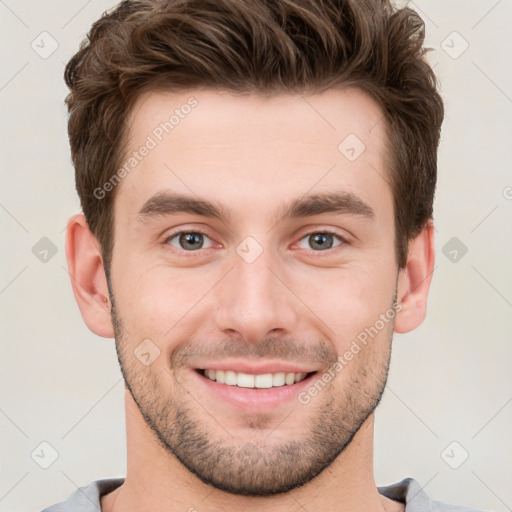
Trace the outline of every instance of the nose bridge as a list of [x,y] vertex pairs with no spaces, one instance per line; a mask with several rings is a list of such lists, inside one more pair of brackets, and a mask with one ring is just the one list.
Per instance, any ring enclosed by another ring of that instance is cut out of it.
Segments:
[[224,331],[236,331],[248,341],[258,342],[271,331],[278,329],[288,334],[297,322],[296,303],[293,299],[293,295],[279,277],[279,266],[277,256],[270,250],[256,245],[254,240],[247,239],[238,246],[233,258],[233,269],[222,283],[222,287],[219,291],[218,304],[216,318],[217,326]]

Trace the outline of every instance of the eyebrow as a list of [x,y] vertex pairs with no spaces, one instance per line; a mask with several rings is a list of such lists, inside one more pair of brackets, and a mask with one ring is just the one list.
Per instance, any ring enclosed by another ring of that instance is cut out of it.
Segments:
[[[350,192],[343,191],[314,194],[295,199],[279,206],[276,223],[291,218],[302,218],[327,213],[333,213],[357,215],[371,219],[375,218],[375,212],[369,205],[356,195]],[[180,213],[188,213],[216,219],[228,225],[232,217],[230,211],[219,203],[166,190],[157,193],[151,197],[143,204],[136,217],[138,222],[143,223],[154,218]]]

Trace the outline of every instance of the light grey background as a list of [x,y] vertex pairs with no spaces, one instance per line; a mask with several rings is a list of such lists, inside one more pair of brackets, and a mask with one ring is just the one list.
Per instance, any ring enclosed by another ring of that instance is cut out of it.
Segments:
[[[512,384],[512,340],[511,218],[512,212],[512,97],[511,44],[512,8],[511,0],[420,0],[408,4],[419,11],[427,25],[427,44],[435,49],[429,58],[441,82],[446,112],[439,158],[439,183],[436,199],[437,261],[425,324],[411,334],[396,336],[388,387],[376,415],[375,470],[377,483],[382,486],[412,475],[438,500],[503,512],[512,509]],[[71,292],[64,251],[64,230],[68,216],[79,211],[66,133],[64,67],[93,21],[114,3],[106,0],[73,1],[0,0],[0,131],[2,183],[0,194],[0,221],[3,237],[0,294],[2,322],[0,424],[0,511],[35,511],[60,500],[91,480],[124,475],[126,463],[122,381],[112,341],[94,336],[84,325]],[[45,254],[44,236],[54,244],[58,252]],[[52,462],[52,449],[40,442],[48,442],[59,456],[47,470],[39,466]],[[59,48],[47,56],[56,40]]]

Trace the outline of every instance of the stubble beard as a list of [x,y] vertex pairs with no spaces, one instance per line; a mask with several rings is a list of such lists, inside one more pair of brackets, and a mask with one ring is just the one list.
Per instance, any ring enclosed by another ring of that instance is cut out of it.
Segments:
[[[232,436],[228,430],[221,428],[223,421],[222,412],[213,410],[211,404],[204,409],[189,396],[185,387],[169,369],[173,379],[174,389],[163,388],[151,366],[145,368],[133,355],[133,347],[115,310],[114,298],[111,294],[111,311],[115,334],[117,356],[126,385],[141,414],[162,448],[181,463],[204,483],[231,494],[247,496],[269,496],[290,491],[309,482],[332,464],[349,445],[358,431],[379,404],[386,384],[389,368],[394,320],[391,321],[381,339],[376,339],[371,343],[383,343],[388,347],[385,356],[372,357],[372,347],[364,347],[370,353],[366,357],[356,356],[353,361],[359,365],[359,371],[352,371],[342,390],[335,389],[336,378],[306,406],[295,403],[290,415],[272,421],[280,429],[286,428],[289,421],[295,424],[309,418],[309,425],[304,424],[302,435],[298,438],[282,442],[273,442],[271,434],[263,433],[262,427],[268,427],[269,415],[245,417],[246,427],[242,437]],[[302,407],[314,407],[314,416],[302,414]],[[254,442],[246,440],[252,435],[248,428],[254,433]],[[212,435],[212,427],[220,434]]]

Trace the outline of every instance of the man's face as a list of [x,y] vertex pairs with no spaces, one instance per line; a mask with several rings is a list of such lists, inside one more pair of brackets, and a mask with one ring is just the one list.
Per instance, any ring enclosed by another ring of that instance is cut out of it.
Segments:
[[[145,420],[163,447],[203,481],[235,494],[262,495],[284,492],[307,482],[335,461],[377,405],[386,381],[393,328],[392,314],[397,280],[394,240],[393,198],[385,162],[387,154],[382,113],[376,103],[359,90],[332,90],[316,96],[283,95],[270,99],[208,91],[178,94],[149,92],[140,98],[131,115],[128,156],[145,144],[149,149],[117,187],[115,206],[115,239],[111,269],[111,286],[117,351],[126,383]],[[213,204],[225,216],[217,219],[208,209],[178,208],[177,195]],[[179,120],[167,134],[160,125],[192,97],[198,102],[193,108],[181,108]],[[310,196],[333,195],[313,202]]]

